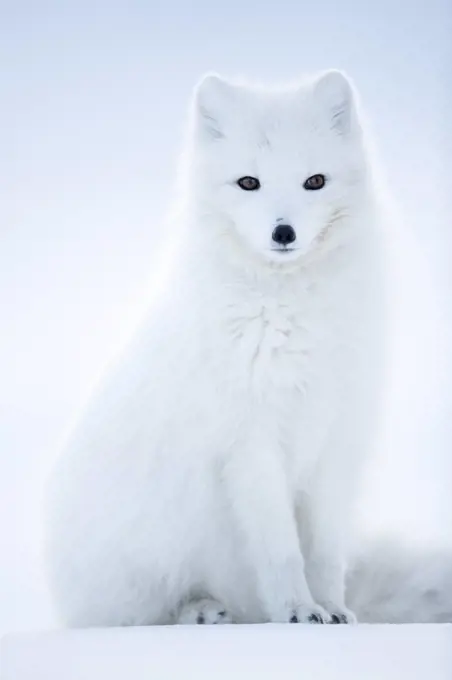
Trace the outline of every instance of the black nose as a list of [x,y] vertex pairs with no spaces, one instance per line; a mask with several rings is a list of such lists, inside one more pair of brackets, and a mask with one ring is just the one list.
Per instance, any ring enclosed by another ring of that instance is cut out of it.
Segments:
[[274,230],[272,235],[272,239],[277,243],[281,245],[286,246],[296,240],[296,234],[292,226],[283,224],[277,226]]

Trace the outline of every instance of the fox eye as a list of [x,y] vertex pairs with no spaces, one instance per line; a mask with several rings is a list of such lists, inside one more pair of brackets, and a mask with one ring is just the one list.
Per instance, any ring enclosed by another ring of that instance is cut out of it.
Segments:
[[316,174],[309,177],[304,183],[303,187],[307,190],[318,190],[324,187],[326,180],[325,176],[322,174]]
[[237,183],[240,188],[246,191],[254,191],[259,189],[261,185],[259,179],[254,177],[249,176],[245,176],[237,180]]

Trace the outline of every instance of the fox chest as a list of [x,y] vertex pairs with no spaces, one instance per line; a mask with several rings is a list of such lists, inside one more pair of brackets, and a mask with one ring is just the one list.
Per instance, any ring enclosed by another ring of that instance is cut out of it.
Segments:
[[269,399],[280,391],[289,391],[300,397],[313,388],[315,380],[320,378],[319,372],[331,358],[331,333],[328,333],[324,322],[319,322],[312,313],[296,313],[288,305],[267,305],[247,310],[230,318],[225,326],[225,336],[228,342],[224,354],[230,375],[238,385],[245,385],[250,394]]
[[337,376],[333,361],[334,349],[331,344],[332,334],[325,324],[319,324],[313,315],[293,313],[289,308],[275,305],[254,310],[254,314],[232,317],[224,329],[227,340],[219,354],[219,379],[216,384],[221,405],[217,410],[228,423],[227,433],[246,432],[256,426],[259,433],[268,441],[277,442],[287,453],[287,461],[296,477],[300,461],[291,460],[293,452],[303,449],[303,466],[309,465],[312,457],[316,455],[334,409],[334,401],[337,396]]

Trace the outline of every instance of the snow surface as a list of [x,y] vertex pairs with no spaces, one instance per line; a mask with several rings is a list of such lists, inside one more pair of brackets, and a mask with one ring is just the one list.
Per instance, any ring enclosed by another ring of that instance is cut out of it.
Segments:
[[422,680],[427,679],[452,680],[452,625],[391,625],[311,626],[268,624],[267,625],[187,626],[84,630],[8,635],[1,641],[2,680],[174,680],[234,679],[317,680]]

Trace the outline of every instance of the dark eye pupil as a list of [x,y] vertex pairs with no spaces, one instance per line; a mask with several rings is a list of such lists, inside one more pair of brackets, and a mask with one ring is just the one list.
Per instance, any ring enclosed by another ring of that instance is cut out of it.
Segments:
[[260,188],[260,183],[258,179],[250,176],[246,176],[239,179],[237,183],[243,190],[250,191],[256,190]]
[[306,180],[304,184],[304,188],[308,190],[315,190],[323,188],[326,180],[324,175],[320,174],[317,174],[310,177]]

